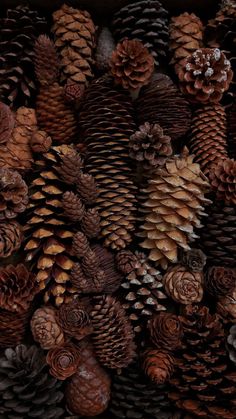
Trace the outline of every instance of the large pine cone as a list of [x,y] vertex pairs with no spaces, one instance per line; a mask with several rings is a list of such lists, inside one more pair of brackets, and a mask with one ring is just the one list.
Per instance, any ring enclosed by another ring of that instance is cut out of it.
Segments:
[[6,222],[0,223],[0,256],[1,258],[5,258],[9,256],[14,252],[20,248],[22,240],[22,231],[21,227],[18,223],[14,221],[9,221],[11,222]]
[[0,209],[0,220],[16,218],[18,214],[22,213],[25,210],[28,203],[28,188],[25,182],[20,174],[16,171],[4,168],[0,168],[0,198],[1,202]]
[[216,198],[220,201],[223,201],[230,205],[230,204],[235,205],[236,203],[236,161],[232,159],[224,159],[223,161],[219,161],[210,169],[209,178],[213,190],[216,194]]
[[40,308],[35,311],[33,316],[31,320],[31,330],[33,337],[36,342],[39,342],[40,346],[44,349],[50,349],[54,347],[59,345],[64,342],[64,335],[62,329],[58,323],[57,314],[55,309],[51,307],[43,306],[45,307]]

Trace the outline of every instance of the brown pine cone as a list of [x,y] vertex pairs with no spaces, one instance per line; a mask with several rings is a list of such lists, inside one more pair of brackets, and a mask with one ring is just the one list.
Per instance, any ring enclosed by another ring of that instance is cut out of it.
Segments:
[[98,192],[94,177],[91,175],[80,172],[80,174],[77,180],[77,190],[81,197],[81,198],[87,205],[95,203],[98,195]]
[[89,249],[82,259],[82,268],[86,276],[95,276],[100,266],[99,267],[100,263],[99,260],[97,257],[95,252],[90,249]]
[[46,350],[53,348],[60,345],[64,342],[64,336],[63,331],[60,326],[57,320],[57,314],[55,308],[51,307],[44,306],[44,307],[37,309],[34,313],[30,323],[31,327],[31,330],[34,340],[39,343],[42,348]]
[[118,271],[116,266],[114,254],[106,248],[98,244],[94,245],[92,245],[92,249],[95,253],[99,261],[100,266],[105,275],[104,282],[104,287],[103,292],[111,294],[118,290],[120,286],[121,282],[123,278],[122,274]]
[[64,87],[64,98],[66,102],[70,104],[74,104],[75,103],[77,107],[78,106],[82,99],[85,89],[84,85],[74,82],[69,79]]
[[72,191],[68,191],[63,194],[62,201],[63,211],[64,209],[65,214],[69,219],[70,221],[75,222],[82,220],[84,214],[85,208],[79,196],[73,192]]
[[218,49],[202,48],[204,49],[198,49],[184,60],[181,67],[178,71],[178,76],[180,84],[180,88],[183,93],[188,96],[189,100],[194,102],[211,103],[218,103],[221,99],[225,91],[227,91],[231,82],[233,77],[233,73],[231,69],[230,61],[226,58],[225,54]]
[[69,184],[76,184],[77,181],[81,173],[82,161],[80,156],[75,149],[70,149],[70,151],[66,153],[65,154],[62,158],[62,162],[59,168],[58,167],[58,172],[62,177],[63,181]]
[[47,152],[50,148],[52,144],[52,141],[50,136],[44,131],[39,131],[34,132],[31,138],[30,143],[31,148],[34,153],[43,153]]
[[174,367],[174,359],[169,352],[162,350],[152,349],[148,349],[141,355],[142,361],[142,367],[145,373],[156,385],[160,385],[165,383],[170,377],[173,371]]
[[5,219],[11,219],[16,218],[18,214],[23,212],[26,208],[28,203],[28,188],[20,173],[17,172],[10,169],[0,168],[0,199],[1,203],[0,208],[0,221],[3,221]]
[[125,39],[125,40],[117,44],[116,49],[113,51],[110,64],[112,74],[116,83],[122,85],[126,89],[135,90],[142,87],[148,83],[154,70],[154,60],[151,54],[149,53],[147,48],[140,41],[135,39],[133,40]]
[[236,159],[236,103],[234,102],[232,106],[228,109],[227,116],[227,130],[228,136],[227,134],[228,148],[228,153],[230,158],[235,159]]
[[214,266],[209,269],[205,278],[205,285],[208,292],[216,298],[220,298],[230,294],[235,289],[236,285],[236,269],[233,269],[220,266]]
[[0,349],[14,347],[18,344],[22,343],[26,340],[26,336],[29,334],[28,327],[29,323],[31,314],[31,310],[28,310],[21,313],[17,313],[4,310],[0,310]]
[[229,331],[229,334],[227,338],[227,348],[229,355],[230,360],[236,365],[236,326],[234,323],[233,327],[232,325]]
[[163,313],[156,314],[149,320],[148,324],[148,328],[150,335],[151,340],[155,347],[172,351],[178,349],[181,345],[181,340],[183,332],[181,324],[179,320],[178,316],[170,313],[165,313],[161,312]]
[[99,214],[95,208],[91,208],[86,211],[83,215],[83,217],[81,223],[81,228],[85,235],[90,239],[95,238],[99,235],[100,229],[100,218]]
[[213,191],[215,191],[217,199],[225,201],[226,203],[236,205],[236,161],[232,159],[226,159],[224,160],[218,161],[210,168],[209,177],[210,181]]
[[203,279],[204,277],[202,272],[195,272],[187,270],[184,266],[177,265],[167,271],[163,278],[163,282],[165,289],[166,293],[175,301],[181,304],[188,304],[197,303],[201,301],[203,297]]
[[70,279],[73,286],[78,294],[94,294],[101,293],[104,289],[106,287],[107,281],[106,277],[104,277],[104,271],[102,271],[102,279],[101,276],[101,271],[99,268],[95,275],[90,276],[86,276],[80,264],[79,263],[75,263],[71,271],[71,274]]
[[236,317],[236,289],[234,289],[231,293],[219,299],[217,302],[216,308],[218,313],[228,322],[232,322],[232,320],[235,321]]
[[156,124],[151,124],[147,121],[145,124],[140,126],[138,131],[137,131],[130,137],[129,146],[129,153],[130,157],[138,162],[142,162],[142,168],[148,170],[153,168],[164,163],[167,157],[172,154],[171,138],[164,134],[163,130],[160,125]]
[[118,270],[124,274],[128,274],[133,271],[133,270],[139,266],[139,262],[137,257],[136,254],[135,254],[128,250],[122,250],[116,254],[116,263]]
[[9,106],[2,102],[0,102],[0,144],[4,144],[9,141],[10,136],[11,138],[12,131],[14,127],[15,122],[13,113],[10,108]]
[[60,380],[65,380],[75,374],[78,368],[80,360],[79,351],[78,347],[71,343],[65,343],[49,350],[46,357],[46,361],[50,368],[50,374],[56,378]]
[[54,44],[47,35],[40,35],[37,39],[35,43],[34,53],[35,53],[34,63],[35,67],[35,73],[37,78],[41,85],[49,85],[53,83],[58,80],[59,74],[59,61],[56,50]]
[[73,254],[77,256],[78,258],[86,256],[90,250],[89,243],[86,236],[82,232],[78,231],[73,237],[72,246],[72,250]]
[[60,325],[65,333],[69,336],[73,337],[77,340],[85,339],[83,338],[91,333],[92,331],[90,324],[89,316],[83,305],[76,300],[74,300],[66,304],[62,304],[59,309],[58,316],[58,320]]
[[97,69],[101,72],[107,72],[109,69],[109,65],[112,53],[114,51],[115,47],[115,41],[108,27],[102,27],[98,36],[96,50],[95,56]]
[[191,249],[185,252],[182,252],[181,257],[181,261],[183,265],[184,265],[192,271],[195,272],[199,272],[203,271],[207,259],[205,254],[199,249],[195,248],[191,248]]
[[12,253],[20,248],[22,240],[22,234],[21,227],[18,223],[14,221],[9,221],[11,222],[6,222],[0,223],[0,256],[1,258],[5,258],[11,255]]

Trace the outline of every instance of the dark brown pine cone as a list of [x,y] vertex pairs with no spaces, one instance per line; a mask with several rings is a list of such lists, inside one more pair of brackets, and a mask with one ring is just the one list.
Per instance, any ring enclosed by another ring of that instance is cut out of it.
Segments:
[[35,55],[34,61],[35,69],[35,73],[37,78],[41,85],[45,84],[48,85],[53,83],[58,80],[59,74],[59,65],[60,67],[59,61],[56,50],[53,43],[48,36],[44,35],[40,35],[36,41],[34,49]]
[[58,316],[58,321],[64,332],[69,336],[73,337],[78,340],[84,339],[85,336],[91,334],[92,330],[90,323],[89,315],[82,304],[78,300],[74,300],[66,304],[62,304],[59,309]]
[[6,222],[0,223],[0,256],[1,258],[5,258],[11,255],[12,253],[20,248],[23,236],[22,235],[22,231],[21,227],[18,223],[14,221],[9,221],[11,222]]
[[72,247],[73,254],[77,256],[78,258],[86,256],[90,249],[89,244],[89,243],[86,236],[82,232],[78,232],[73,236]]
[[[73,286],[76,291],[79,295],[82,294],[97,294],[103,292],[105,287],[106,287],[107,282],[109,283],[107,279],[104,275],[104,271],[98,270],[95,275],[90,275],[86,276],[84,271],[79,263],[75,263],[72,268],[71,273],[70,279]],[[102,277],[101,275],[102,272]]]
[[199,272],[203,271],[207,259],[205,254],[199,249],[195,248],[191,248],[190,250],[181,253],[181,257],[180,258],[182,263],[186,266],[192,271],[195,272]]
[[59,380],[65,380],[75,374],[78,368],[80,360],[79,355],[79,351],[78,347],[71,343],[65,343],[49,350],[46,357],[46,361],[50,368],[50,374]]
[[2,102],[0,102],[0,144],[6,144],[9,140],[11,136],[14,126],[15,123],[14,116],[13,112],[11,111],[9,106],[8,106]]
[[98,192],[95,180],[93,176],[91,175],[80,172],[79,176],[77,179],[77,190],[80,195],[81,198],[87,205],[95,203],[98,195]]
[[118,269],[124,274],[128,274],[133,271],[133,270],[139,266],[139,262],[137,257],[136,254],[135,254],[128,250],[124,250],[119,252],[116,254],[116,264]]
[[95,238],[99,235],[100,229],[100,217],[98,211],[94,208],[93,208],[86,210],[81,221],[81,228],[85,235],[90,239]]
[[104,286],[103,293],[106,293],[111,294],[118,290],[122,281],[123,277],[123,276],[118,270],[116,266],[114,254],[110,251],[102,246],[98,244],[94,245],[92,245],[92,249],[95,253],[99,261],[100,266],[105,275],[104,282]]
[[89,249],[82,259],[82,268],[86,276],[96,276],[96,274],[100,266],[100,263],[98,257],[97,257],[95,252],[90,249]]
[[64,335],[63,331],[58,322],[56,310],[52,307],[43,306],[45,307],[37,309],[34,313],[30,323],[31,327],[31,330],[34,340],[39,343],[42,348],[47,350],[52,348],[58,346],[64,342]]
[[42,153],[47,152],[50,148],[52,144],[52,141],[50,135],[49,137],[45,131],[39,131],[39,130],[35,132],[32,135],[30,143],[31,148],[34,153]]
[[236,269],[227,268],[222,266],[212,266],[208,271],[205,277],[205,285],[208,292],[215,297],[218,298],[228,295],[235,289],[236,285]]
[[236,289],[234,289],[231,293],[225,296],[220,298],[216,303],[216,310],[219,315],[228,323],[235,323],[236,315]]
[[229,333],[229,334],[227,338],[227,348],[229,355],[230,360],[236,365],[236,325],[234,325],[230,328]]
[[178,349],[181,345],[181,340],[183,333],[182,327],[179,319],[176,315],[169,313],[160,313],[155,315],[148,321],[148,328],[150,335],[151,340],[155,347],[172,351]]
[[228,134],[227,138],[228,144],[228,153],[231,159],[236,159],[236,103],[235,103],[228,109],[227,116],[227,128]]
[[18,214],[23,212],[25,210],[28,203],[28,187],[19,172],[5,168],[0,168],[0,221],[3,221],[5,219],[11,219],[16,218]]
[[69,79],[66,83],[64,87],[64,98],[66,102],[70,104],[74,104],[75,103],[77,107],[79,105],[82,99],[83,95],[85,91],[85,87],[81,84],[74,82]]
[[0,348],[9,348],[24,342],[26,340],[26,336],[30,333],[28,328],[30,320],[32,314],[30,309],[21,313],[12,312],[0,309]]
[[157,385],[163,384],[168,381],[174,369],[174,359],[168,351],[153,349],[148,349],[143,353],[141,355],[142,363],[142,367],[146,375]]
[[220,201],[222,200],[229,204],[236,205],[236,161],[232,159],[226,159],[222,161],[217,161],[210,169],[209,176],[210,182],[213,190],[216,194],[217,199]]
[[77,222],[81,220],[82,220],[84,214],[85,208],[79,196],[73,192],[72,191],[68,191],[63,194],[62,201],[63,209],[65,213],[66,216],[73,222]]
[[74,149],[67,153],[63,156],[62,161],[59,168],[58,167],[58,172],[62,177],[63,181],[69,184],[76,184],[77,181],[81,173],[82,163],[81,157],[80,157],[79,153],[77,153],[75,149]]

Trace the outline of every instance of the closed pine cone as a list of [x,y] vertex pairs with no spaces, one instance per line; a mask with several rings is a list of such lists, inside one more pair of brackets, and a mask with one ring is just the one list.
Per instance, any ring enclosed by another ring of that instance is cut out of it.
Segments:
[[68,191],[63,194],[62,201],[63,209],[65,213],[65,214],[71,221],[76,222],[80,221],[82,220],[85,209],[85,208],[78,194],[73,193],[75,192],[69,191]]
[[22,213],[25,210],[28,203],[28,188],[25,182],[20,174],[16,171],[4,168],[0,168],[0,197],[1,201],[0,212],[0,220],[16,218],[18,214]]
[[40,35],[36,41],[34,49],[35,55],[34,62],[35,66],[35,70],[36,76],[41,85],[49,85],[53,83],[58,80],[59,74],[59,61],[55,47],[53,43],[48,36],[44,35]]
[[228,153],[231,159],[236,159],[236,103],[235,103],[228,109],[227,116],[227,129],[228,133],[227,137],[228,143]]
[[213,296],[217,298],[220,298],[231,294],[236,286],[236,269],[226,268],[222,266],[214,266],[210,268],[205,276],[205,286],[208,292]]
[[60,165],[57,170],[61,177],[64,182],[71,185],[72,184],[76,184],[79,176],[81,175],[82,162],[81,158],[78,152],[73,148],[74,149],[68,149],[68,152],[64,155]]
[[1,258],[5,258],[9,256],[20,248],[22,241],[22,229],[20,225],[15,221],[8,221],[10,222],[6,222],[0,223],[0,256]]
[[210,168],[209,178],[211,186],[213,190],[216,194],[216,198],[220,201],[221,200],[231,205],[236,205],[236,161],[232,159],[225,159],[222,161],[217,161],[215,165]]
[[87,210],[84,214],[81,222],[81,226],[82,230],[86,235],[89,238],[95,238],[99,235],[100,229],[100,217],[96,209],[92,208]]
[[73,286],[75,290],[76,294],[80,295],[83,294],[99,294],[105,291],[106,287],[107,279],[102,270],[100,268],[94,275],[85,274],[84,269],[80,263],[75,263],[71,271],[70,279]]
[[147,349],[142,355],[142,367],[146,375],[157,385],[163,384],[168,381],[174,369],[174,359],[169,352],[163,350],[151,349]]
[[64,336],[63,331],[59,324],[57,317],[57,313],[55,309],[51,307],[44,306],[44,307],[37,309],[34,313],[31,320],[30,324],[31,326],[31,330],[34,340],[39,343],[42,348],[47,350],[57,346],[64,342]]
[[85,203],[86,204],[93,204],[95,203],[98,196],[98,191],[96,183],[94,177],[88,174],[85,174],[81,172],[77,180],[77,190],[80,196]]
[[150,336],[150,340],[155,347],[159,349],[163,349],[169,351],[173,351],[181,347],[182,336],[183,334],[183,329],[180,321],[178,316],[174,314],[170,313],[166,313],[160,312],[162,313],[154,314],[148,323],[148,328]]
[[86,255],[90,249],[89,243],[87,238],[83,232],[77,232],[73,237],[72,244],[72,248],[73,254],[77,256],[77,258],[80,258],[86,256]]

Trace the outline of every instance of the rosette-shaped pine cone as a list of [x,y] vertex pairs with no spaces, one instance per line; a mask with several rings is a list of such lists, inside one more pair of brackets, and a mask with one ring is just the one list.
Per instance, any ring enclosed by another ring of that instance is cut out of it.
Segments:
[[169,262],[176,263],[178,258],[178,247],[189,250],[188,242],[197,237],[194,232],[194,227],[198,228],[202,227],[200,220],[200,216],[204,215],[203,209],[203,205],[211,202],[204,197],[204,192],[208,192],[209,186],[206,178],[201,171],[199,165],[193,162],[193,156],[189,156],[186,148],[181,155],[168,159],[163,167],[156,169],[152,177],[148,182],[148,187],[143,191],[149,196],[143,205],[146,214],[144,223],[141,227],[143,231],[140,236],[146,238],[140,245],[145,249],[150,249],[149,258],[166,270]]
[[28,203],[28,188],[20,173],[17,172],[10,169],[0,168],[0,221],[3,221],[5,219],[12,219],[17,217],[17,215],[21,213],[25,210]]
[[85,211],[85,208],[78,194],[73,193],[75,192],[69,191],[68,191],[63,194],[62,201],[63,209],[65,213],[65,214],[69,219],[69,220],[73,222],[77,222],[81,220]]
[[156,124],[151,124],[147,121],[145,124],[140,126],[138,131],[135,132],[130,138],[129,146],[130,150],[129,154],[131,158],[142,164],[143,169],[149,170],[155,167],[164,163],[167,157],[169,157],[172,153],[171,138],[163,133],[163,130],[160,125]]
[[13,221],[8,221],[10,222],[6,222],[0,223],[0,258],[5,258],[9,256],[14,252],[20,248],[22,240],[22,231],[21,227],[17,222]]
[[11,136],[14,126],[15,122],[13,113],[10,108],[9,106],[2,102],[0,102],[0,144],[4,144],[8,141]]
[[95,33],[96,29],[90,15],[87,11],[79,10],[64,4],[59,9],[53,13],[53,25],[52,30],[55,40],[55,45],[59,53],[62,72],[61,81],[64,82],[69,79],[75,82],[83,85],[87,85],[93,76],[92,67],[93,63],[93,59],[92,57],[95,46]]
[[76,372],[66,384],[65,396],[67,405],[70,411],[74,414],[85,416],[96,416],[106,410],[110,399],[110,391],[111,381],[108,373],[104,370],[96,359],[91,345],[85,341],[80,342],[80,361]]
[[112,24],[112,29],[116,40],[121,42],[124,38],[133,39],[138,39],[149,49],[155,60],[156,65],[166,57],[168,41],[168,12],[158,0],[149,0],[148,3],[144,0],[140,1],[132,1],[115,13]]
[[161,73],[155,73],[150,83],[142,89],[141,93],[135,102],[136,108],[136,115],[138,124],[141,125],[147,122],[151,124],[159,124],[163,129],[165,135],[170,136],[172,141],[174,142],[186,134],[190,126],[191,118],[191,112],[189,104],[179,91],[172,81],[168,76]]
[[59,380],[65,380],[75,374],[77,370],[80,360],[79,351],[78,347],[71,343],[65,343],[60,345],[49,350],[46,357],[46,361],[50,368],[50,374]]
[[87,237],[82,232],[78,232],[73,236],[72,245],[72,249],[74,256],[75,254],[77,258],[81,258],[86,256],[89,251],[91,251]]
[[194,272],[199,272],[203,271],[207,259],[205,254],[199,249],[195,248],[191,248],[190,250],[181,253],[181,263],[187,267],[189,269]]
[[116,254],[116,263],[118,270],[122,272],[124,274],[128,274],[134,270],[135,268],[140,266],[139,261],[137,255],[133,253],[129,250],[122,250]]
[[151,54],[149,53],[147,48],[141,42],[136,39],[132,40],[126,39],[119,43],[113,53],[110,61],[111,73],[114,79],[115,83],[122,85],[122,87],[129,90],[134,91],[140,88],[144,85],[148,84],[154,70],[154,60]]
[[169,393],[170,400],[175,403],[177,407],[185,411],[194,417],[205,417],[211,419],[234,419],[236,416],[236,411],[235,404],[236,400],[235,373],[229,360],[227,352],[225,348],[225,334],[222,323],[217,314],[209,314],[209,309],[205,306],[190,305],[185,307],[183,314],[180,318],[184,333],[181,350],[175,354],[175,371],[169,382],[172,386],[172,390]]
[[160,349],[164,349],[168,350],[173,351],[177,349],[181,346],[181,342],[183,331],[181,323],[179,319],[176,315],[169,313],[160,313],[155,315],[148,321],[148,329],[150,334],[150,338],[153,344],[156,348]]
[[77,340],[81,340],[86,336],[90,334],[92,330],[90,324],[90,320],[89,315],[84,306],[76,300],[74,300],[66,304],[62,304],[59,309],[58,316],[58,321],[64,332],[69,336],[76,338]]
[[96,355],[101,364],[111,369],[115,369],[127,367],[132,361],[135,356],[135,345],[133,340],[134,336],[132,327],[126,314],[120,303],[114,297],[104,295],[95,299],[93,308],[90,314],[91,322],[93,329],[93,333],[92,338]]
[[157,385],[163,384],[168,381],[174,369],[174,359],[168,351],[162,350],[152,349],[148,349],[143,353],[141,355],[142,363],[142,367],[146,375]]
[[0,309],[0,348],[4,348],[15,347],[15,345],[19,344],[24,342],[29,334],[29,322],[32,314],[30,309],[21,313],[17,313]]
[[204,49],[198,49],[191,55],[186,58],[178,71],[178,76],[181,90],[192,102],[209,103],[218,103],[222,98],[224,92],[227,91],[231,82],[233,77],[233,73],[231,69],[230,61],[226,59],[226,57],[224,53],[218,49],[202,48]]
[[181,68],[183,64],[185,58],[201,47],[202,47],[203,31],[203,25],[200,19],[193,13],[184,12],[178,16],[172,17],[170,22],[169,29],[169,34],[170,38],[169,47],[172,57],[171,64],[173,64],[175,68],[177,74],[180,67]]
[[236,159],[236,103],[235,103],[228,109],[227,116],[227,130],[228,152],[230,158],[235,159]]
[[236,325],[234,325],[230,328],[229,333],[229,334],[227,338],[227,349],[229,353],[229,357],[232,362],[236,365]]
[[31,330],[34,340],[40,344],[43,349],[50,349],[54,347],[58,346],[64,342],[64,336],[63,331],[59,324],[56,311],[53,307],[49,307],[45,306],[36,310],[33,315],[31,321]]
[[27,419],[32,417],[36,418],[55,419],[64,417],[64,410],[59,406],[64,394],[60,390],[61,383],[51,376],[48,372],[44,354],[42,350],[35,346],[18,345],[13,349],[7,348],[0,358],[2,383],[0,391],[0,410],[3,416],[15,418],[19,417]]
[[34,153],[43,153],[49,151],[50,147],[51,147],[52,143],[51,137],[44,131],[37,131],[35,132],[34,132],[31,138],[30,144],[31,148]]
[[85,235],[90,239],[95,238],[99,235],[100,231],[100,217],[98,212],[95,208],[91,208],[86,211],[83,216],[81,223],[81,228]]
[[232,291],[236,288],[236,269],[234,269],[218,266],[214,266],[209,269],[205,278],[205,285],[208,292],[216,298],[220,298],[227,295],[230,295]]
[[41,33],[46,32],[46,22],[45,18],[40,16],[38,12],[34,10],[30,10],[27,5],[20,5],[13,9],[8,9],[5,16],[0,19],[0,42],[1,58],[0,81],[0,98],[7,104],[20,106],[29,104],[32,100],[36,90],[36,86],[34,80],[34,74],[33,63],[34,53],[33,48],[36,37]]
[[163,278],[163,282],[165,289],[166,293],[175,301],[181,304],[188,304],[197,303],[201,301],[203,297],[203,279],[204,277],[202,272],[195,272],[188,270],[182,265],[177,265],[168,270],[165,274]]
[[105,72],[109,70],[109,66],[112,53],[114,51],[115,47],[115,41],[110,31],[107,27],[103,27],[99,33],[97,43],[95,56],[96,64],[97,69],[101,71]]
[[219,201],[222,200],[230,205],[236,205],[236,161],[232,159],[226,159],[222,161],[218,161],[210,168],[209,177],[210,182],[213,190],[216,194],[216,197]]

